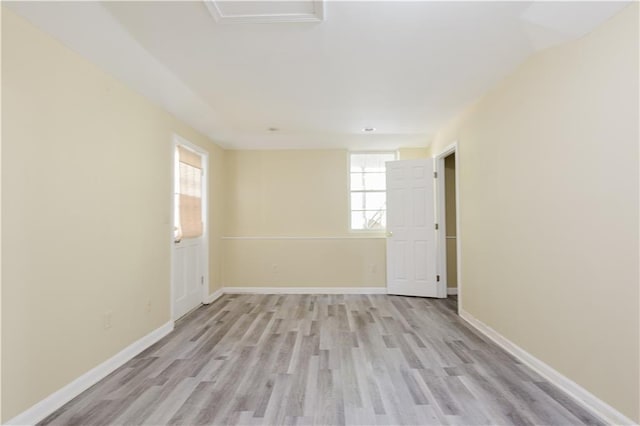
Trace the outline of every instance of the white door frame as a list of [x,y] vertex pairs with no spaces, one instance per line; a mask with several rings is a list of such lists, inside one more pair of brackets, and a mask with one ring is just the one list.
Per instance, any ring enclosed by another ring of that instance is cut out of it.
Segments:
[[170,231],[169,235],[170,253],[170,309],[171,321],[176,321],[175,315],[173,274],[175,253],[174,232],[175,214],[175,188],[177,152],[177,148],[179,145],[187,147],[202,156],[202,169],[203,173],[202,186],[202,210],[203,224],[202,247],[202,262],[204,281],[202,291],[202,304],[207,300],[209,293],[209,225],[208,215],[209,209],[208,182],[209,172],[208,168],[209,160],[208,162],[209,155],[208,151],[199,146],[192,143],[177,134],[173,134],[171,145],[171,178],[170,207]]
[[460,164],[458,152],[458,142],[456,141],[442,149],[439,153],[434,156],[435,168],[438,177],[436,180],[436,216],[441,232],[438,233],[437,240],[437,262],[439,273],[448,288],[446,244],[446,215],[445,192],[445,158],[451,154],[455,154],[455,187],[456,195],[455,199],[456,211],[456,247],[457,265],[456,263],[457,277],[458,313],[460,312],[462,304],[462,281],[461,266],[462,262],[461,251],[460,207],[459,197],[460,191],[460,181],[459,176]]

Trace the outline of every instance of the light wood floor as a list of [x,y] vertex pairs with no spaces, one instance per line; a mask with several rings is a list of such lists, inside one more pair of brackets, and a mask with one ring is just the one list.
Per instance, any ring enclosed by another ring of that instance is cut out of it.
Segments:
[[41,424],[96,425],[112,424],[185,425],[218,424],[323,424],[372,425],[376,424],[539,425],[603,424],[539,376],[477,333],[455,314],[455,299],[440,300],[380,295],[225,295],[211,305],[201,307],[177,323],[175,331],[46,419]]

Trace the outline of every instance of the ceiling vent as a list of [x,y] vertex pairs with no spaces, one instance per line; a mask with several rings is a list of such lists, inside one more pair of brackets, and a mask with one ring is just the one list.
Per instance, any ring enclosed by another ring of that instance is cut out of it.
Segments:
[[215,0],[203,0],[211,14],[217,22],[224,23],[272,23],[295,22],[319,22],[324,20],[324,0],[279,1],[275,1]]

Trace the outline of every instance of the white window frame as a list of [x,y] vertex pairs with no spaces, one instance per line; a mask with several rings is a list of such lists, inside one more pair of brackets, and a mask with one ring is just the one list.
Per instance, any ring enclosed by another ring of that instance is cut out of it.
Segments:
[[347,193],[349,209],[348,212],[348,226],[349,232],[355,233],[378,234],[382,234],[386,233],[386,228],[376,229],[354,229],[352,226],[352,218],[353,208],[351,199],[352,192],[384,192],[386,197],[386,188],[384,191],[376,190],[369,191],[365,190],[352,190],[351,185],[351,161],[352,155],[373,154],[392,154],[395,158],[391,161],[397,161],[399,157],[399,154],[397,150],[376,150],[374,151],[368,150],[366,151],[349,151],[347,157]]

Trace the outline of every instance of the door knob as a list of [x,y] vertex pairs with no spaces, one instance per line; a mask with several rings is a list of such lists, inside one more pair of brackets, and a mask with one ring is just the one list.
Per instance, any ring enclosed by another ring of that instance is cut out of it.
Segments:
[[391,237],[393,236],[393,232],[392,231],[388,231],[387,233],[387,237]]

